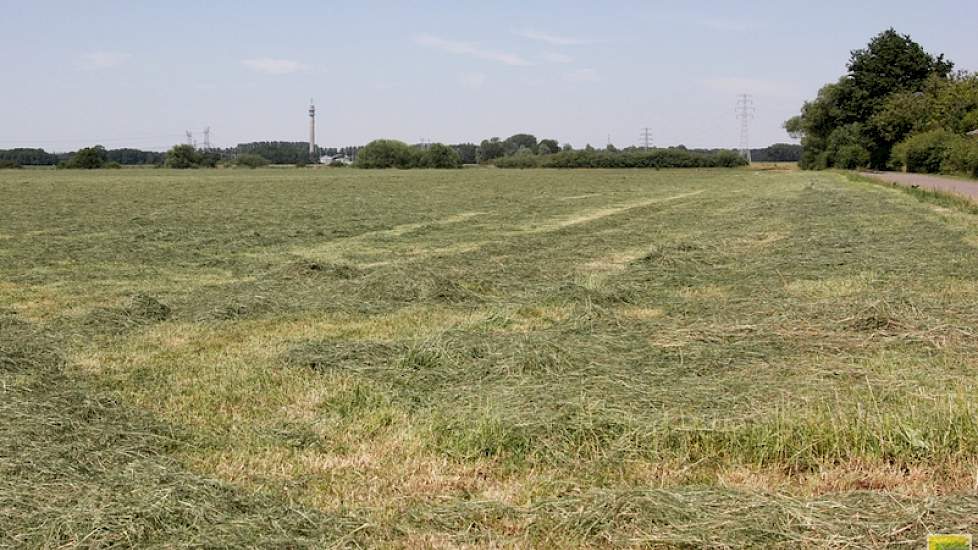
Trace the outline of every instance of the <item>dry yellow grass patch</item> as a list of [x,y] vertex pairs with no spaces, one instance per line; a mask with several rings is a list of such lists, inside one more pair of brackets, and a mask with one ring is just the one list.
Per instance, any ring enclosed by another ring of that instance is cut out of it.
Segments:
[[91,346],[76,351],[71,358],[72,367],[88,374],[126,376],[135,368],[154,372],[155,383],[126,387],[134,404],[156,412],[168,420],[205,429],[235,429],[243,421],[261,425],[276,419],[307,421],[316,417],[318,404],[329,394],[343,391],[349,385],[338,379],[328,383],[309,370],[283,368],[283,359],[296,343],[335,338],[339,339],[383,341],[427,338],[459,325],[483,322],[488,314],[484,311],[458,311],[428,308],[408,308],[391,313],[373,316],[330,315],[284,320],[244,320],[216,325],[193,323],[163,323],[132,335],[110,348]]
[[729,250],[735,253],[742,254],[751,254],[760,252],[785,239],[788,235],[783,232],[765,232],[746,238],[736,239],[730,240],[727,244]]
[[593,198],[601,195],[601,193],[591,193],[587,194],[563,197],[556,199],[562,201],[574,200],[578,200],[582,199]]
[[[517,505],[520,483],[499,478],[494,464],[488,460],[457,462],[432,454],[424,449],[417,434],[391,431],[334,453],[318,449],[296,449],[277,447],[264,449],[232,448],[213,452],[188,454],[183,457],[190,467],[201,474],[215,476],[223,480],[256,490],[267,488],[288,490],[290,497],[304,504],[328,511],[335,511],[350,507],[361,507],[398,512],[420,502],[432,502],[447,498],[461,498],[472,494],[493,495],[493,500]],[[298,478],[305,481],[300,487],[291,487]]]
[[344,259],[347,255],[384,254],[390,251],[390,246],[384,246],[385,240],[402,236],[410,232],[432,225],[449,225],[465,221],[473,217],[484,214],[480,212],[466,212],[429,222],[406,224],[399,225],[387,230],[374,231],[347,238],[328,241],[319,245],[292,248],[289,252],[294,254],[312,259],[324,261],[332,261]]
[[4,305],[15,311],[26,319],[34,322],[45,321],[74,309],[70,299],[50,286],[37,286],[27,287],[11,284],[0,288],[0,296]]
[[545,329],[570,318],[573,312],[573,307],[569,306],[540,306],[536,307],[524,307],[517,310],[511,318],[513,322],[506,329],[524,332]]
[[613,207],[586,210],[569,216],[565,216],[523,226],[517,233],[542,233],[555,231],[572,226],[592,222],[606,217],[624,212],[629,210],[677,200],[697,195],[703,192],[703,189],[691,192],[663,198],[648,199],[626,203],[619,206]]
[[716,285],[704,285],[696,287],[685,287],[679,290],[679,295],[685,299],[694,300],[712,299],[713,300],[726,298],[728,295],[728,290],[724,287]]
[[871,463],[856,460],[843,464],[822,466],[817,472],[801,473],[789,473],[782,468],[743,466],[732,466],[721,468],[716,474],[719,485],[734,489],[761,492],[782,492],[806,497],[855,491],[875,491],[915,498],[953,494],[970,493],[978,490],[978,463],[972,462],[949,465],[901,467],[881,462]]
[[640,258],[649,251],[648,247],[640,248],[635,247],[630,249],[614,252],[610,254],[593,260],[582,265],[580,269],[585,272],[612,272],[625,270],[628,264]]
[[871,288],[872,283],[878,278],[874,272],[864,272],[855,276],[847,277],[833,277],[817,280],[796,280],[787,282],[784,287],[788,292],[797,296],[809,299],[820,299],[844,297],[867,291]]
[[973,247],[978,248],[978,235],[970,235],[963,238],[963,241],[969,245]]
[[635,320],[645,320],[659,318],[664,315],[664,311],[660,308],[636,306],[628,306],[624,307],[621,307],[615,310],[618,315],[625,318]]

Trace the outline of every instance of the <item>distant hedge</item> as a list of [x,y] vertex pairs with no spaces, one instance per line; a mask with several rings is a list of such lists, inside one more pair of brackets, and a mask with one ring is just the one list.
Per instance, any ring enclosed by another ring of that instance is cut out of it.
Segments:
[[676,148],[621,152],[577,150],[565,151],[549,155],[518,155],[496,159],[495,166],[502,168],[704,168],[745,166],[748,162],[734,151],[721,151],[713,153],[698,153]]

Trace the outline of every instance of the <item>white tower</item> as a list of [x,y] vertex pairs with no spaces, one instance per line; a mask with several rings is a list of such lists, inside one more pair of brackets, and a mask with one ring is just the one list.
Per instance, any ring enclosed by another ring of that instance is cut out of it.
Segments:
[[315,108],[313,100],[310,98],[309,115],[310,119],[309,134],[309,155],[312,161],[317,161],[316,154],[315,127]]

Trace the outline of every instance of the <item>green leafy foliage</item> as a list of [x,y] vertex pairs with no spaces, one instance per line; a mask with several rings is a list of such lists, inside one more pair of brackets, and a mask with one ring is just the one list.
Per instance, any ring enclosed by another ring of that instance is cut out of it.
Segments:
[[613,152],[605,150],[581,150],[563,151],[550,155],[543,156],[528,154],[519,154],[498,159],[494,163],[501,168],[694,168],[743,166],[748,163],[741,156],[732,151],[723,150],[709,153],[692,151],[676,148],[654,149],[646,151],[634,150],[619,152]]
[[961,138],[959,137],[950,143],[943,166],[944,171],[960,173],[969,175],[973,177],[978,177],[978,139],[970,138]]
[[907,35],[901,35],[891,28],[874,37],[866,48],[853,51],[848,64],[848,73],[836,82],[823,87],[815,99],[803,105],[801,115],[787,121],[784,126],[788,132],[802,139],[803,152],[800,162],[803,168],[821,168],[849,165],[864,159],[860,146],[869,154],[869,166],[883,169],[889,162],[893,145],[922,124],[921,118],[926,118],[927,107],[917,97],[936,80],[947,80],[954,65],[942,55],[932,56]]
[[109,160],[107,152],[102,145],[97,145],[93,147],[85,148],[79,150],[59,167],[71,169],[94,169],[103,168]]
[[422,154],[418,166],[426,168],[446,169],[461,168],[462,163],[458,153],[452,147],[439,143],[434,143]]
[[171,148],[166,154],[165,166],[169,168],[180,169],[198,168],[201,164],[202,158],[201,154],[192,146],[187,144],[180,144]]
[[420,151],[400,141],[387,139],[381,139],[370,142],[359,153],[356,166],[360,168],[376,169],[393,168],[407,169],[417,167],[421,156]]
[[894,148],[893,155],[894,164],[906,168],[908,172],[940,173],[944,164],[948,157],[952,144],[957,136],[943,129],[936,129],[914,135],[903,141]]
[[460,159],[463,164],[474,164],[478,162],[478,146],[473,143],[461,143],[453,146]]
[[479,163],[487,163],[506,155],[506,146],[497,136],[483,141],[482,141],[478,150],[477,159]]
[[254,169],[260,167],[267,166],[269,163],[268,159],[260,155],[252,153],[247,153],[238,156],[235,160],[235,165]]
[[[249,154],[254,154],[265,158],[272,164],[296,164],[310,161],[309,146],[308,142],[294,142],[264,141],[239,144],[236,146],[235,151],[238,155]],[[317,162],[318,159],[311,159]]]
[[53,165],[57,164],[59,160],[57,155],[49,153],[39,148],[16,148],[7,150],[0,150],[0,161],[8,161],[18,165]]

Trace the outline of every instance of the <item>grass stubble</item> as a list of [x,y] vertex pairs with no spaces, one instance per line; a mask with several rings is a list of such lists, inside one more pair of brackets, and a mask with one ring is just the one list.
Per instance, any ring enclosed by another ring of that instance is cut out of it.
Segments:
[[0,447],[0,545],[86,547],[176,545],[225,546],[871,546],[921,542],[928,532],[973,531],[978,521],[978,421],[975,416],[976,224],[969,212],[919,202],[905,193],[832,174],[767,171],[504,171],[420,172],[299,171],[127,172],[0,174],[0,369],[3,423]]

